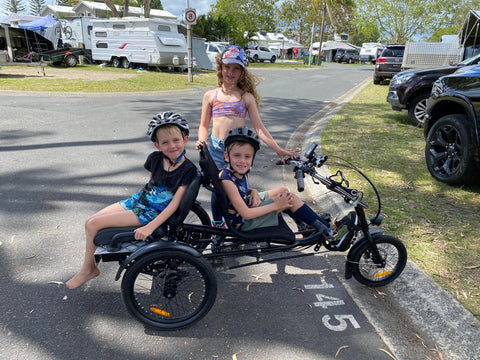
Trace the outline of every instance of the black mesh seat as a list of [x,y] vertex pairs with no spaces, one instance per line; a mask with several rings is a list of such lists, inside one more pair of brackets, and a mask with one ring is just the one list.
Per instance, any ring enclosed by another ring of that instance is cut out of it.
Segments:
[[281,214],[278,215],[279,222],[279,226],[258,228],[248,231],[240,231],[236,230],[228,219],[228,200],[219,182],[218,177],[219,171],[208,150],[207,146],[204,145],[200,147],[200,157],[199,164],[204,176],[204,185],[214,191],[217,197],[217,205],[220,209],[228,228],[234,235],[242,240],[251,241],[265,241],[286,244],[291,244],[295,242],[295,235],[286,223]]

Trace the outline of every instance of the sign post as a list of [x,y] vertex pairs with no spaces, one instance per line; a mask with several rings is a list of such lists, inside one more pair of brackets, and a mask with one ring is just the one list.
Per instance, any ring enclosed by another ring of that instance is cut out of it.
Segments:
[[190,30],[191,25],[195,25],[196,23],[196,10],[194,9],[189,8],[189,0],[187,0],[187,7],[185,10],[185,19],[187,23],[187,46],[188,68],[188,81],[191,82],[193,81],[192,68],[192,61],[191,40],[191,28]]

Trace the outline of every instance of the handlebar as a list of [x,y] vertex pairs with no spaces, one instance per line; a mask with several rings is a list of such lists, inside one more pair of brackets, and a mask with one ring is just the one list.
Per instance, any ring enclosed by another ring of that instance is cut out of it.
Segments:
[[[329,189],[341,195],[346,201],[354,206],[358,204],[365,208],[369,208],[367,204],[361,201],[363,194],[355,189],[351,189],[348,182],[341,171],[338,171],[333,175],[326,177],[318,173],[316,169],[321,167],[326,163],[328,156],[324,155],[319,157],[315,154],[316,144],[312,144],[309,148],[305,155],[306,160],[302,161],[298,157],[294,159],[286,158],[282,162],[281,160],[277,161],[276,165],[284,165],[293,164],[294,166],[295,177],[297,181],[297,188],[299,192],[304,191],[304,180],[305,174],[311,175],[315,183],[315,179],[319,181]],[[340,177],[339,181],[335,180],[336,177]]]

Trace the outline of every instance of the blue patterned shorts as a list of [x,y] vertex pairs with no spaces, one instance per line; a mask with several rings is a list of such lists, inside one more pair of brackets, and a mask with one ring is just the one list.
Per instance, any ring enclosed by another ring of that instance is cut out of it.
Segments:
[[131,197],[125,200],[120,201],[119,203],[124,209],[128,210],[132,210],[142,224],[145,225],[147,224],[157,217],[160,213],[160,212],[151,208],[146,206],[139,200],[141,192],[138,192]]

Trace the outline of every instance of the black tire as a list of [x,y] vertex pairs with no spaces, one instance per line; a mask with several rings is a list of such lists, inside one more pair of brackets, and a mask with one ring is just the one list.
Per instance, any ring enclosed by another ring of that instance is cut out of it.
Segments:
[[118,59],[120,58],[114,57],[111,60],[111,66],[115,68],[119,68],[121,64],[120,60]]
[[259,58],[258,55],[254,55],[253,60],[253,62],[259,62]]
[[272,58],[270,60],[271,63],[275,63],[276,59],[276,56],[272,56]]
[[187,327],[198,321],[208,313],[215,301],[217,290],[217,283],[214,271],[209,263],[203,258],[193,256],[186,252],[175,250],[164,250],[148,254],[135,261],[132,266],[128,268],[122,280],[122,298],[130,314],[143,323],[158,330],[175,330]]
[[451,114],[440,118],[432,127],[429,131],[426,139],[425,154],[426,165],[431,175],[439,181],[452,185],[463,185],[478,182],[478,168],[475,162],[474,151],[470,134],[469,123],[469,119],[466,115],[456,114]]
[[[211,226],[211,220],[207,212],[203,209],[199,203],[195,202],[190,211],[187,215],[183,223],[188,224],[199,224],[204,225]],[[207,242],[195,242],[195,240],[200,239],[205,239],[205,233],[192,233],[190,236],[191,240],[188,244],[196,249],[201,252],[210,244]]]
[[423,127],[424,117],[426,113],[427,103],[430,93],[423,93],[414,97],[409,106],[408,113],[409,118],[413,125],[420,127]]
[[401,241],[391,236],[386,235],[381,235],[373,239],[385,263],[380,266],[373,263],[371,247],[368,243],[359,251],[355,255],[351,260],[353,264],[353,275],[358,282],[370,287],[378,287],[383,286],[393,281],[401,274],[405,267],[407,260],[407,252],[405,247]]
[[375,78],[374,76],[373,83],[373,84],[377,85],[380,84],[383,79],[381,78]]
[[352,64],[353,62],[353,61],[350,57],[348,60],[348,64]]
[[126,58],[122,58],[121,61],[121,67],[124,69],[129,69],[130,65],[130,63],[128,59]]
[[78,63],[78,61],[75,55],[71,54],[65,57],[64,61],[67,67],[75,67]]

